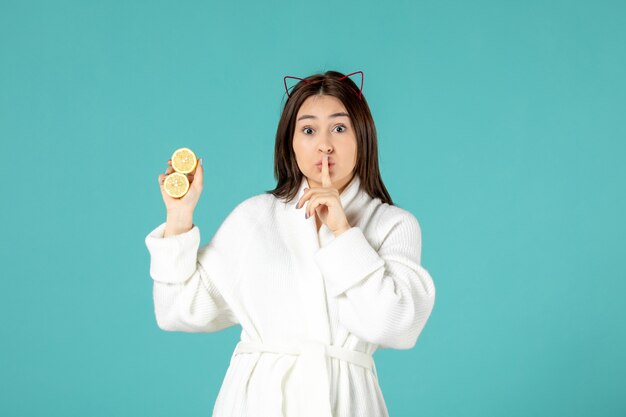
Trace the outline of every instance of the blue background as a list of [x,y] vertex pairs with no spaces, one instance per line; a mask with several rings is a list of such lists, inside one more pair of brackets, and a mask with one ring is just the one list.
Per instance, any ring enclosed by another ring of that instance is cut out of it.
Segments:
[[215,334],[164,333],[155,323],[145,235],[166,219],[157,181],[174,149],[187,145],[205,159],[205,188],[194,219],[206,244],[226,215],[244,198],[273,188],[273,138],[285,96],[282,78],[329,70],[365,72],[364,91],[378,128],[382,177],[396,205],[411,211],[422,225],[422,262],[434,278],[438,294],[432,315],[413,350],[379,350],[375,355],[381,385],[391,416],[625,416],[623,393],[626,373],[625,279],[626,147],[626,4],[622,1],[475,1],[319,2],[0,1],[0,137],[3,157],[1,278],[0,414],[4,416],[209,416],[241,328],[237,326]]

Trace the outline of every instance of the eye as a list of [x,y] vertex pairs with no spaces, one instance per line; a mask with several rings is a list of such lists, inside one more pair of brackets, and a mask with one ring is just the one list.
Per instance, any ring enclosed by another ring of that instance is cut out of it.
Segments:
[[[344,130],[347,130],[347,127],[344,125],[338,125],[335,127],[343,129],[338,132],[342,133],[346,131]],[[304,135],[308,135],[309,134],[305,132],[308,130],[312,130],[313,129],[307,126],[303,128],[300,130],[306,134]]]

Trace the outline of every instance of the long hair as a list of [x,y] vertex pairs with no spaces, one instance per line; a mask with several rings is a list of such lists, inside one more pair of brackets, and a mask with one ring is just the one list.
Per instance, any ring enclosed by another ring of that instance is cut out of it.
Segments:
[[327,95],[336,97],[343,103],[354,127],[357,144],[356,164],[353,172],[360,176],[360,187],[373,198],[379,198],[383,203],[394,204],[382,180],[379,169],[378,158],[377,133],[372,115],[364,96],[359,97],[359,88],[349,77],[339,80],[345,75],[339,72],[330,70],[322,74],[315,74],[306,78],[307,82],[301,81],[294,86],[284,106],[277,128],[274,153],[274,175],[278,185],[272,190],[265,191],[287,202],[291,201],[296,195],[302,181],[303,175],[297,164],[292,142],[295,129],[297,114],[303,102],[309,97],[315,95]]

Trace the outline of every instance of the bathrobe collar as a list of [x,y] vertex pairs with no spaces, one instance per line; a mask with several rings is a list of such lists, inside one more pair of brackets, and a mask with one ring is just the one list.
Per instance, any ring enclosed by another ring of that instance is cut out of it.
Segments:
[[[318,234],[314,215],[305,220],[305,208],[308,203],[299,209],[295,208],[298,202],[304,193],[304,188],[309,187],[308,180],[303,176],[297,195],[292,201],[284,205],[285,217],[289,231],[286,237],[287,245],[290,249],[291,262],[300,266],[302,274],[299,288],[303,311],[305,312],[305,332],[311,340],[328,344],[331,340],[327,301],[328,296],[325,289],[324,279],[314,259],[314,255],[322,247],[322,242],[327,246],[337,237],[322,223]],[[362,211],[371,198],[365,191],[360,188],[360,179],[356,173],[340,195],[340,200],[349,224],[354,227],[356,225]]]

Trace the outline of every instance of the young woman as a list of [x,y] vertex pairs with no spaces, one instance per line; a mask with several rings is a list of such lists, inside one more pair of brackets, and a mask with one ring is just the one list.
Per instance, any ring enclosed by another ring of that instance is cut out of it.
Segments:
[[376,129],[361,89],[347,76],[333,70],[302,79],[290,93],[284,80],[288,96],[277,129],[274,164],[277,188],[245,199],[227,216],[209,243],[200,247],[200,230],[193,222],[193,213],[203,188],[203,169],[201,163],[190,176],[191,188],[182,199],[173,199],[164,192],[162,183],[172,167],[158,177],[168,218],[144,239],[150,253],[156,321],[162,330],[190,332],[214,332],[238,324],[242,326],[241,339],[235,348],[212,414],[217,417],[254,416],[275,417],[388,416],[387,408],[378,381],[372,353],[380,348],[409,349],[414,346],[434,307],[435,289],[430,273],[421,266],[421,231],[417,219],[409,212],[393,204],[379,174]]

